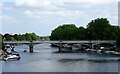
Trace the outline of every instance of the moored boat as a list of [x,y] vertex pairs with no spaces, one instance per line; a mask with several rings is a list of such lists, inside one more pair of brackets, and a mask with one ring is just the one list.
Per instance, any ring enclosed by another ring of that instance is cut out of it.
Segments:
[[21,56],[20,58],[20,55],[16,52],[15,51],[4,55],[3,58],[4,61],[9,61],[16,60],[20,60]]
[[115,52],[112,54],[116,55],[120,55],[120,52]]

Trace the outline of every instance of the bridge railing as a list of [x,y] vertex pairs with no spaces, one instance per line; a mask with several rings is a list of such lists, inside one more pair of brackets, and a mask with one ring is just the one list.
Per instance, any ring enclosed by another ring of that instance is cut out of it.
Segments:
[[78,41],[2,41],[5,43],[115,43],[117,41],[113,40],[82,40]]

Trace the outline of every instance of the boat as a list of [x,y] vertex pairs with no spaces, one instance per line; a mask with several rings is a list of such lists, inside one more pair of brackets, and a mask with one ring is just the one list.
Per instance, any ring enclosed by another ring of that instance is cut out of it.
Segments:
[[74,51],[76,51],[80,49],[81,48],[79,44],[73,44],[72,49]]
[[115,52],[112,54],[116,55],[120,55],[120,52]]
[[106,54],[111,54],[115,53],[115,51],[105,51]]
[[91,52],[96,52],[98,51],[94,49],[90,49]]
[[4,55],[3,58],[4,61],[11,61],[16,60],[20,60],[21,57],[20,56],[17,52],[13,51],[12,52]]
[[86,51],[90,51],[90,48],[85,48],[87,49],[83,49]]

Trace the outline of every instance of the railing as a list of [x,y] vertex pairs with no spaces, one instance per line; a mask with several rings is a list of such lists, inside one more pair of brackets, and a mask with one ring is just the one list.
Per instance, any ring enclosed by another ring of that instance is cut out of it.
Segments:
[[5,43],[115,43],[117,41],[113,40],[92,40],[94,41],[90,40],[92,41],[88,40],[83,40],[81,41],[2,41]]

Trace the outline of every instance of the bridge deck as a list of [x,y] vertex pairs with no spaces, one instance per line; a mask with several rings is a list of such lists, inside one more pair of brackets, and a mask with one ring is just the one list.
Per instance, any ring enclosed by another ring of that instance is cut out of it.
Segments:
[[104,40],[102,41],[96,40],[92,41],[31,41],[33,42],[27,41],[4,41],[4,43],[9,43],[7,44],[11,43],[9,44],[18,43],[25,44],[28,43],[26,44],[33,43],[37,44],[46,43],[115,43],[117,41],[113,40]]

